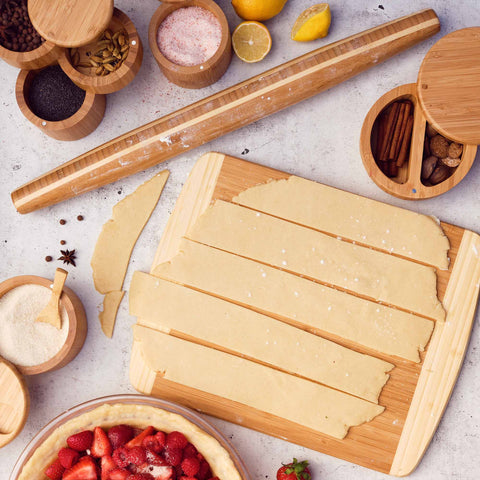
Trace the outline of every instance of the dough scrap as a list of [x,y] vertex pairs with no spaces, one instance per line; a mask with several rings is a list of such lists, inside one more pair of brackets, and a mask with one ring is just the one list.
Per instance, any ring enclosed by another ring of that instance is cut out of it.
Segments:
[[251,361],[190,342],[136,324],[133,328],[135,341],[141,343],[141,350],[147,364],[166,379],[240,403],[308,427],[338,439],[345,438],[349,427],[370,421],[384,411],[383,407],[315,383],[290,375]]
[[443,270],[448,270],[449,260],[447,255],[450,245],[437,220],[431,217],[386,204],[295,176],[291,176],[286,180],[274,181],[247,189],[234,198],[233,202],[288,220],[392,253],[411,258]]
[[124,295],[126,291],[113,291],[108,293],[104,296],[103,305],[103,310],[99,314],[99,318],[102,330],[107,337],[112,338],[115,321],[119,306]]
[[[120,201],[113,207],[112,216],[104,225],[97,241],[91,261],[92,270],[95,287],[98,292],[104,294],[121,291],[131,255],[136,242],[153,211],[159,199],[169,175],[168,171],[164,170],[142,184],[131,194]],[[113,329],[116,312],[106,310],[99,318],[103,331],[108,332]],[[112,296],[107,302],[109,307],[114,305]],[[104,320],[113,324],[111,325],[103,325]]]
[[222,347],[287,371],[313,380],[334,388],[377,403],[381,390],[389,378],[388,372],[395,366],[372,356],[359,353],[269,317],[220,299],[155,277],[138,271],[134,275],[130,286],[129,297],[130,314],[137,317],[137,324],[168,333],[173,330]]
[[186,235],[189,239],[318,280],[327,284],[337,286],[369,298],[438,320],[444,320],[445,313],[441,304],[437,297],[437,280],[434,268],[422,265],[384,253],[337,239],[314,230],[237,205],[219,200],[208,208]]
[[280,315],[284,319],[300,323],[314,329],[329,332],[384,353],[395,355],[416,362],[420,361],[419,352],[423,350],[431,335],[434,325],[433,321],[375,303],[328,287],[283,271],[182,238],[179,253],[170,261],[156,266],[152,273],[156,276],[205,291],[241,304],[251,306],[262,312]]
[[172,431],[181,431],[196,447],[208,461],[215,475],[222,479],[237,480],[243,480],[229,454],[216,439],[179,414],[147,405],[124,403],[120,404],[105,404],[69,420],[54,430],[33,453],[26,463],[17,480],[42,480],[46,479],[44,471],[57,457],[59,450],[66,446],[66,439],[71,435],[84,430],[91,430],[98,425],[106,429],[123,423],[135,426],[143,429],[151,425],[157,429],[168,433]]

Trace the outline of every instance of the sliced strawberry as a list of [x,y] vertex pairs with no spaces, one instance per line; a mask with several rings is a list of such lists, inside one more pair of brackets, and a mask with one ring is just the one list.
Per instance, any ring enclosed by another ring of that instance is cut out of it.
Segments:
[[183,476],[179,477],[179,480],[197,480],[196,477],[192,477]]
[[65,469],[62,465],[59,459],[57,458],[44,472],[47,477],[51,480],[61,480]]
[[[198,453],[198,452],[196,448],[193,444],[189,443],[188,443],[183,452],[183,454],[184,458],[193,457],[197,457]],[[199,460],[201,460],[200,457]]]
[[150,450],[146,450],[146,461],[149,465],[160,466],[168,466],[168,464],[163,457]]
[[79,452],[70,448],[62,448],[58,453],[58,457],[62,466],[66,469],[70,468],[77,462],[80,457],[80,456]]
[[153,426],[149,426],[138,435],[131,440],[126,444],[126,447],[131,448],[137,446],[141,446],[144,439],[146,437],[154,434],[155,430]]
[[127,467],[129,463],[128,455],[129,453],[129,449],[125,447],[118,447],[113,453],[112,457],[117,466],[121,468]]
[[146,451],[143,447],[139,446],[135,446],[135,447],[129,449],[127,455],[128,462],[134,465],[139,466],[145,463],[146,461]]
[[109,472],[117,468],[117,466],[112,457],[108,455],[106,455],[101,458],[101,480],[109,480]]
[[129,471],[122,468],[117,468],[111,471],[110,471],[109,475],[108,480],[126,480],[131,474]]
[[93,441],[93,432],[89,430],[86,430],[68,437],[66,441],[68,446],[74,450],[81,452],[91,448]]
[[198,459],[194,457],[188,457],[190,458],[185,458],[181,463],[181,465],[184,475],[188,477],[194,477],[198,472],[200,468],[200,463]]
[[94,435],[93,442],[91,448],[91,454],[95,457],[100,458],[106,455],[111,455],[113,450],[107,435],[104,430],[100,427],[95,427],[94,431]]
[[209,465],[207,461],[205,460],[201,460],[199,470],[196,476],[198,480],[206,480],[210,478],[211,476],[211,470]]
[[170,448],[171,449],[178,449],[182,450],[188,445],[188,441],[184,435],[180,432],[176,431],[172,431],[174,432],[169,433],[166,438],[166,447]]
[[137,474],[132,474],[126,479],[129,480],[155,480],[154,478],[151,474],[147,473],[135,473]]
[[160,431],[158,431],[155,435],[155,436],[162,448],[164,448],[166,443],[166,435],[164,432]]
[[153,477],[154,476],[155,480],[169,480],[173,478],[173,476],[174,472],[172,467],[167,467],[163,466],[165,467],[156,467],[152,472]]
[[142,442],[142,446],[146,449],[156,453],[160,453],[163,449],[163,447],[157,437],[157,435],[149,435],[144,438]]
[[183,453],[181,449],[177,448],[166,448],[164,452],[164,457],[168,464],[172,466],[176,466],[180,465],[183,457]]
[[108,437],[113,448],[115,449],[126,444],[128,442],[134,437],[134,432],[133,428],[127,425],[123,424],[111,427],[108,432]]
[[98,480],[97,467],[95,462],[93,458],[89,456],[84,456],[71,468],[65,471],[63,475],[62,480]]

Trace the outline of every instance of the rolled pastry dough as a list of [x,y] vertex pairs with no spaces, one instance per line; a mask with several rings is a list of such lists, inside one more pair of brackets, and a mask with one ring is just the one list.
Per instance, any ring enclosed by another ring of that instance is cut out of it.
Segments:
[[173,330],[186,334],[200,341],[207,342],[280,368],[290,373],[294,373],[373,402],[378,403],[378,396],[389,377],[386,372],[390,371],[394,365],[371,356],[358,353],[317,336],[269,317],[212,296],[136,271],[130,284],[129,297],[130,314],[136,316],[138,324],[169,333]]
[[426,266],[381,252],[340,240],[311,229],[240,206],[218,200],[215,204],[206,210],[186,235],[187,238],[315,279],[328,284],[340,287],[369,298],[438,320],[444,320],[445,313],[437,295],[436,285],[437,280],[434,268]]
[[433,330],[434,322],[345,293],[283,271],[185,239],[180,243],[180,251],[170,262],[166,262],[155,267],[153,274],[162,278],[206,291],[241,304],[251,306],[260,311],[278,315],[285,319],[300,323],[316,330],[325,331],[385,353],[402,357],[417,362],[421,361],[418,352],[423,350]]
[[274,181],[247,189],[234,198],[233,202],[285,219],[392,253],[411,258],[444,270],[448,269],[449,261],[447,255],[449,248],[449,242],[438,222],[434,218],[379,202],[295,176],[291,176],[286,180]]
[[134,342],[140,342],[140,347],[145,360],[150,367],[168,380],[240,403],[305,426],[339,439],[345,438],[349,427],[367,422],[383,412],[383,407],[315,383],[242,358],[171,336],[139,325],[134,325]]

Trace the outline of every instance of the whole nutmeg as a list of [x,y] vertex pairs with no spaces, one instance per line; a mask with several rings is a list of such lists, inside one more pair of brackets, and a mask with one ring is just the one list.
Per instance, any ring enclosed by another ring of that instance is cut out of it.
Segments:
[[429,178],[429,182],[433,185],[436,185],[446,180],[451,174],[451,169],[440,162],[439,165],[435,168],[433,172]]
[[421,179],[424,181],[428,180],[434,171],[438,161],[438,158],[434,156],[430,156],[426,158],[422,161]]
[[444,158],[448,156],[449,142],[442,136],[437,134],[430,139],[430,148],[431,154],[436,156],[439,158]]
[[454,168],[458,166],[461,162],[461,159],[459,158],[453,158],[448,157],[440,159],[441,163],[442,163],[448,167]]
[[458,158],[459,158],[462,153],[463,149],[463,145],[459,144],[455,142],[452,142],[449,147],[448,150],[448,155],[451,159]]

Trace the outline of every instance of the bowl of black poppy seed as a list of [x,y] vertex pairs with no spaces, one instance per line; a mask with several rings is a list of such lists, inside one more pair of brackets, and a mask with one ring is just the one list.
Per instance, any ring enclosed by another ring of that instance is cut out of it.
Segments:
[[27,0],[0,0],[0,58],[13,66],[24,69],[38,69],[49,65],[55,63],[64,49],[54,44],[43,39],[33,26],[29,17],[27,5]]
[[21,111],[27,119],[46,134],[58,140],[76,140],[84,137],[97,128],[104,115],[106,103],[105,95],[87,92],[76,85],[63,71],[57,63],[37,70],[21,70],[18,76],[16,84],[16,99]]

